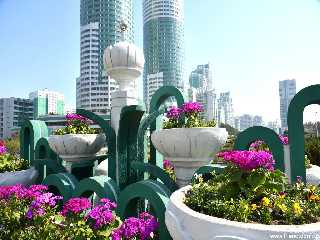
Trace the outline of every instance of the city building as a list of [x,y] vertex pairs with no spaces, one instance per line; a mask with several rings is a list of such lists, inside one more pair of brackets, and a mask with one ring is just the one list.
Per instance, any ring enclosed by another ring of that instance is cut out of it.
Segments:
[[[107,76],[103,63],[103,55],[105,48],[121,40],[124,40],[133,43],[134,39],[133,6],[132,0],[81,0],[80,13],[80,74],[76,81],[76,102],[77,108],[82,108],[101,115],[110,114],[111,104],[111,93],[117,90],[118,86],[114,80]],[[119,28],[122,22],[128,26],[127,31],[123,34],[120,33]]]
[[278,122],[279,121],[270,121],[267,123],[267,127],[273,130],[278,134],[280,133],[280,126]]
[[234,127],[234,115],[232,99],[230,95],[230,92],[224,92],[219,94],[221,95],[217,101],[217,120],[218,124],[224,123],[222,124],[227,124]]
[[63,115],[65,111],[64,95],[58,92],[54,91],[50,91],[47,89],[43,89],[45,90],[38,90],[30,93],[29,95],[29,99],[33,102],[34,108],[34,119],[38,119],[40,116],[50,114],[61,114]]
[[[149,100],[156,89],[161,86],[175,86],[183,92],[185,88],[184,83],[185,74],[184,65],[184,25],[183,0],[143,0],[143,44],[145,59],[145,63],[143,81],[143,94],[146,105],[148,108]],[[156,78],[156,81],[148,81]]]
[[281,130],[282,132],[286,130],[288,127],[287,120],[287,116],[289,105],[293,97],[295,96],[296,92],[296,80],[294,79],[290,80],[284,80],[279,82],[279,87],[280,107],[280,112],[281,126]]
[[65,104],[64,113],[66,114],[75,113],[76,112],[76,108],[72,105],[68,104]]
[[235,119],[235,125],[238,130],[242,131],[250,127],[257,126],[263,126],[263,120],[262,116],[257,116],[259,115],[254,116],[247,114],[245,114],[236,118]]
[[248,114],[245,114],[239,117],[240,121],[240,131],[242,131],[248,128],[253,126],[253,118],[252,116]]
[[33,103],[30,99],[26,99],[18,98],[10,97],[12,98],[1,98],[0,101],[0,139],[5,139],[11,137],[15,133],[19,131],[19,129],[25,120],[33,119]]
[[217,99],[215,91],[213,88],[212,79],[212,70],[209,63],[202,65],[198,65],[196,69],[190,73],[189,79],[189,83],[188,96],[190,101],[196,101],[202,104],[204,108],[204,113],[203,111],[202,117],[208,120],[216,119],[217,115]]

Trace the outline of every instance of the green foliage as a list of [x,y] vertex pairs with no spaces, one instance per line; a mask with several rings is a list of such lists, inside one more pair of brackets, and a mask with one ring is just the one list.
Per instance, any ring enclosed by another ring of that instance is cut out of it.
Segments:
[[320,166],[320,138],[318,137],[310,137],[305,139],[305,153],[310,161],[311,164]]
[[5,140],[4,141],[4,145],[6,146],[7,152],[13,155],[18,156],[20,155],[20,142],[19,135],[17,134],[13,136],[12,137]]
[[98,129],[91,128],[88,124],[87,122],[79,120],[72,120],[72,122],[66,126],[60,129],[58,129],[55,131],[54,132],[55,135],[76,134],[94,134],[99,133]]
[[7,172],[18,171],[27,169],[29,166],[29,162],[26,160],[19,157],[15,155],[9,154],[0,154],[0,173]]
[[221,123],[220,126],[222,128],[226,128],[227,131],[229,135],[233,135],[234,136],[238,135],[239,131],[235,128],[231,126],[228,124]]
[[201,176],[192,184],[192,188],[186,195],[185,202],[191,209],[204,214],[236,221],[269,224],[306,224],[320,221],[320,188],[312,185],[305,186],[301,181],[293,185],[289,185],[286,178],[280,170],[271,171],[261,168],[255,169],[251,171],[243,171],[234,166],[228,166],[220,175],[213,172],[211,178],[205,182]]
[[[216,126],[216,122],[215,120],[207,121],[203,120],[198,113],[193,113],[195,114],[191,114],[187,117],[184,116],[179,119],[169,119],[165,121],[164,120],[163,127],[164,129],[177,128],[188,128],[207,127],[214,127]],[[183,121],[184,118],[185,117],[186,120],[187,121]]]

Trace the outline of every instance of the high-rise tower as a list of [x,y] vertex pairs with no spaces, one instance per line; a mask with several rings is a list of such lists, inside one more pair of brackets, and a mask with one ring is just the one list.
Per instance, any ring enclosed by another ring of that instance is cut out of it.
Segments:
[[167,85],[175,86],[181,90],[184,88],[184,37],[183,0],[143,0],[143,43],[145,59],[144,75],[143,79],[144,95],[144,102],[149,103],[153,94],[159,87]]
[[280,109],[281,127],[281,131],[283,131],[287,129],[288,128],[287,121],[287,116],[289,105],[293,97],[295,96],[296,92],[296,80],[294,79],[290,80],[284,80],[279,82],[279,87],[280,105]]
[[81,51],[80,55],[81,59],[80,72],[80,76],[77,80],[76,86],[77,92],[77,108],[83,108],[94,112],[98,114],[109,114],[111,105],[111,92],[115,91],[118,87],[115,81],[106,75],[103,64],[103,53],[105,48],[121,40],[122,36],[119,30],[121,22],[126,23],[128,28],[122,39],[133,44],[134,38],[133,11],[132,0],[81,0],[80,13],[81,44],[80,42]]

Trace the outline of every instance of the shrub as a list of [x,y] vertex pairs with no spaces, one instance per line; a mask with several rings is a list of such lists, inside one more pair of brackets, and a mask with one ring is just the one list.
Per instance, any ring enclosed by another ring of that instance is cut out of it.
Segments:
[[271,154],[265,151],[229,151],[220,153],[217,155],[229,164],[220,175],[213,172],[211,178],[205,182],[201,176],[193,183],[191,188],[186,195],[185,202],[191,209],[209,215],[236,221],[269,224],[306,224],[320,221],[320,187],[312,185],[305,185],[299,177],[296,184],[290,185],[288,182],[285,174],[278,170],[273,170],[274,161]]
[[[185,128],[206,127],[212,127],[216,126],[216,124],[214,120],[210,121],[205,121],[200,117],[200,113],[204,111],[202,105],[196,102],[187,102],[189,103],[184,103],[181,108],[173,107],[171,107],[166,113],[166,117],[169,119],[163,123],[163,128],[167,129],[174,128]],[[186,121],[183,121],[184,117],[186,117]]]
[[309,159],[311,164],[317,165],[320,166],[320,138],[315,137],[305,138],[305,152]]
[[56,135],[75,134],[95,134],[99,132],[98,130],[90,127],[89,124],[91,123],[90,120],[80,115],[76,114],[67,114],[66,116],[67,122],[66,126],[62,128],[55,130],[54,133]]
[[0,144],[0,173],[6,172],[17,171],[23,170],[28,168],[29,164],[29,162],[28,161],[21,158],[16,155],[11,154],[7,153],[7,148],[4,144],[4,141],[1,141]]
[[62,197],[53,194],[47,191],[47,187],[42,185],[34,185],[28,188],[18,185],[13,186],[0,186],[0,239],[12,240],[37,239],[49,239],[59,240],[84,239],[102,239],[123,240],[127,239],[146,240],[154,237],[154,232],[158,226],[156,219],[152,216],[146,213],[140,214],[139,218],[128,218],[122,223],[119,217],[115,215],[114,211],[116,204],[108,199],[103,198],[97,205],[93,207],[87,198],[71,198],[61,207],[61,203]]

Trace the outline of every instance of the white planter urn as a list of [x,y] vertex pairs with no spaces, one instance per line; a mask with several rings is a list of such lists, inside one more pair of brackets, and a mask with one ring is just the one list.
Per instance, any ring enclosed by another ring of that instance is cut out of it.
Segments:
[[53,151],[59,155],[65,162],[66,167],[68,171],[71,171],[71,163],[78,163],[82,162],[91,161],[95,158],[97,152],[104,146],[106,138],[104,134],[67,134],[65,135],[51,135],[48,139],[49,145]]
[[151,139],[153,144],[158,151],[167,159],[171,161],[174,166],[178,185],[180,187],[186,186],[191,180],[195,171],[199,168],[209,163],[222,146],[227,141],[228,134],[225,128],[205,127],[201,128],[181,128],[163,129],[152,132]]
[[315,223],[303,225],[269,225],[250,223],[243,223],[210,216],[196,212],[191,209],[183,203],[185,196],[185,194],[192,186],[187,186],[178,190],[172,194],[166,209],[165,218],[166,225],[173,240],[227,240],[259,240],[282,239],[319,239],[320,235],[320,223]]
[[29,186],[36,183],[37,178],[39,174],[37,170],[33,167],[31,167],[28,169],[19,171],[9,172],[0,173],[0,186],[6,186],[20,184],[25,186]]

